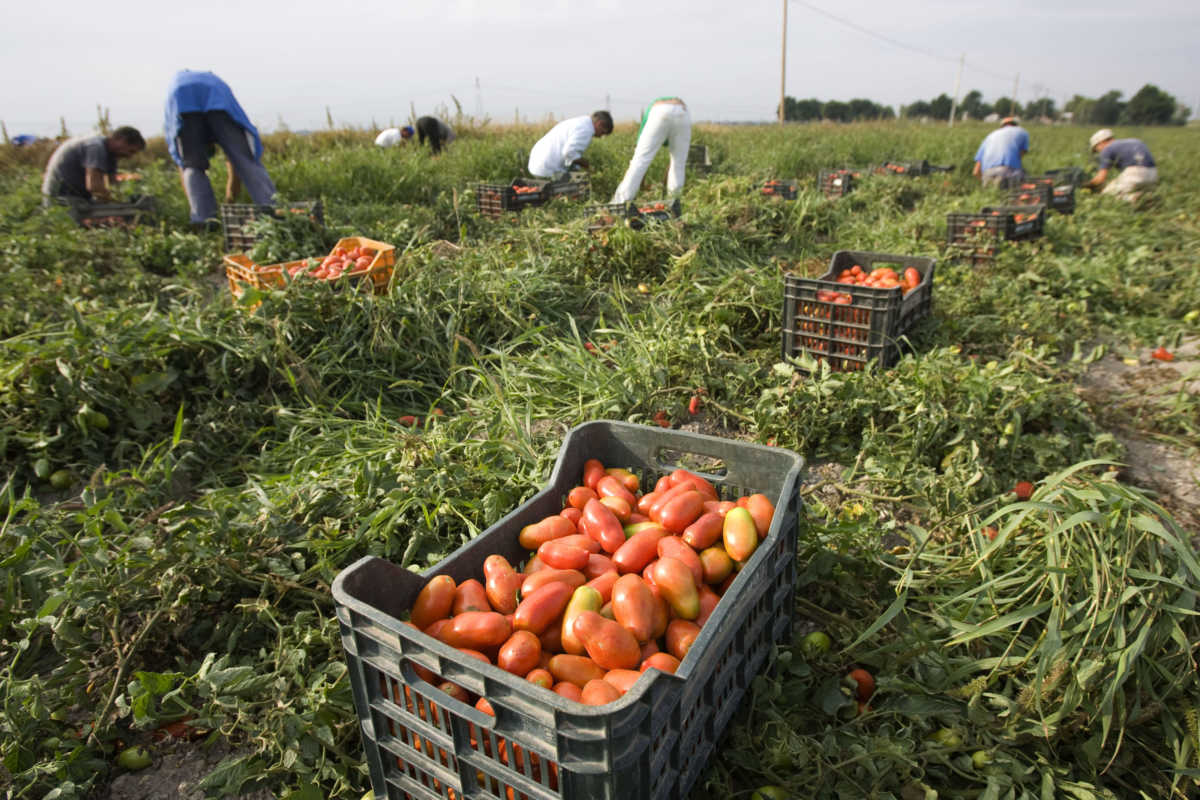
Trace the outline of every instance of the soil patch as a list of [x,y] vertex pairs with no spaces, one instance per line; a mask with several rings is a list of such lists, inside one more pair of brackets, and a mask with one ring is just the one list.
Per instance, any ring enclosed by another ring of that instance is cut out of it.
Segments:
[[1174,438],[1155,432],[1153,420],[1169,412],[1172,407],[1194,408],[1200,395],[1200,338],[1190,338],[1171,350],[1173,361],[1163,361],[1150,358],[1150,349],[1134,354],[1108,354],[1091,365],[1079,381],[1077,391],[1097,412],[1126,450],[1126,465],[1120,475],[1128,483],[1153,492],[1158,500],[1183,527],[1194,531],[1200,529],[1200,449],[1181,438]]
[[[205,792],[197,787],[201,780],[206,776],[224,759],[233,753],[222,743],[207,747],[197,742],[176,741],[168,744],[155,745],[152,765],[140,771],[122,774],[115,778],[109,786],[93,797],[94,800],[205,800]],[[237,796],[237,800],[275,800],[274,794],[266,790],[254,790]]]

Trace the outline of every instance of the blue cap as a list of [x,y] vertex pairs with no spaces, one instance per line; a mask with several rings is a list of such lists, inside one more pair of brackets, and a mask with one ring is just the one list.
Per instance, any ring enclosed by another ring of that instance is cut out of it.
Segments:
[[411,136],[414,134],[414,130],[412,126],[404,126],[401,130],[402,134],[409,136]]

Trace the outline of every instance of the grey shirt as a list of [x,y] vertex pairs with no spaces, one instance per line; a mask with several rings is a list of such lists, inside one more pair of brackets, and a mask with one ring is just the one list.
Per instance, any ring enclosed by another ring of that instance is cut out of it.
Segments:
[[62,143],[53,153],[46,167],[41,193],[49,197],[68,196],[91,199],[91,195],[86,186],[86,169],[97,168],[110,177],[115,177],[118,160],[108,152],[103,134],[85,137],[76,137]]

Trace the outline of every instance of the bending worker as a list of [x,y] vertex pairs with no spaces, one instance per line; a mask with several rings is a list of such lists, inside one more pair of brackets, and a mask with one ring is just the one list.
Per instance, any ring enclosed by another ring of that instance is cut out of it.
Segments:
[[216,219],[217,206],[212,186],[206,173],[215,145],[220,145],[230,166],[224,201],[231,203],[243,184],[255,204],[266,205],[272,204],[276,189],[261,161],[263,147],[259,135],[226,83],[211,72],[182,70],[172,78],[166,103],[164,131],[169,153],[180,169],[183,187],[188,199],[193,225],[210,224]]
[[1151,188],[1156,185],[1158,180],[1156,164],[1144,142],[1138,139],[1131,138],[1116,140],[1112,131],[1108,129],[1102,129],[1093,134],[1089,143],[1093,153],[1099,152],[1099,169],[1095,176],[1082,186],[1094,191],[1104,184],[1111,167],[1115,166],[1121,173],[1103,189],[1103,194],[1110,195],[1133,201],[1139,197],[1142,190]]
[[573,169],[587,169],[589,165],[583,154],[593,137],[601,137],[611,134],[613,127],[612,116],[606,111],[597,111],[589,116],[580,116],[564,120],[558,123],[534,145],[530,152],[528,170],[534,176],[544,178],[555,178]]
[[145,148],[144,138],[136,128],[122,125],[107,136],[101,135],[72,138],[60,144],[50,157],[45,170],[42,188],[45,202],[59,200],[69,203],[73,200],[87,202],[110,202],[112,198],[112,184],[115,180],[118,159],[134,155]]
[[627,203],[633,201],[639,191],[644,176],[659,148],[666,142],[669,148],[670,160],[667,178],[667,190],[669,195],[677,195],[681,192],[685,179],[685,168],[689,149],[692,123],[686,104],[678,97],[663,97],[655,100],[643,113],[635,150],[626,172],[612,199],[612,203]]
[[403,126],[402,128],[392,127],[385,129],[379,133],[374,142],[375,145],[381,147],[390,147],[407,144],[413,135],[414,129],[410,126]]
[[1013,179],[1019,180],[1025,177],[1022,161],[1022,157],[1029,149],[1029,134],[1020,126],[1019,119],[1011,116],[1001,120],[1001,127],[986,136],[976,153],[973,175],[981,176],[983,186],[1002,185],[1006,180]]

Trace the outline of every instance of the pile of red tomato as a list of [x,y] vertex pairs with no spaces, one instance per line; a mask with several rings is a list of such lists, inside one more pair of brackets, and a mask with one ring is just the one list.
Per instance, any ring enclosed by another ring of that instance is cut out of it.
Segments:
[[[636,474],[588,459],[581,484],[569,491],[563,511],[523,527],[517,539],[530,555],[521,569],[499,554],[486,558],[482,577],[457,584],[448,575],[435,576],[420,592],[411,611],[409,624],[475,658],[500,667],[550,691],[585,704],[600,705],[618,699],[650,667],[673,673],[714,611],[725,590],[768,532],[775,508],[762,493],[721,501],[709,480],[681,468],[659,479],[653,491],[641,493]],[[469,699],[464,690],[427,673],[423,678],[466,703]],[[486,699],[476,698],[477,708],[491,714]]]
[[298,276],[329,280],[340,278],[343,274],[363,271],[370,267],[376,255],[373,249],[356,247],[348,250],[339,246],[314,269],[311,260],[297,262],[287,267],[288,274],[294,278]]
[[[841,271],[835,279],[838,283],[888,289],[900,287],[905,295],[914,289],[922,281],[922,275],[918,270],[912,267],[906,268],[901,275],[889,267],[879,267],[868,272],[856,264],[851,267]],[[832,294],[845,294],[836,292]]]

